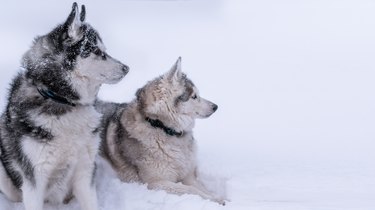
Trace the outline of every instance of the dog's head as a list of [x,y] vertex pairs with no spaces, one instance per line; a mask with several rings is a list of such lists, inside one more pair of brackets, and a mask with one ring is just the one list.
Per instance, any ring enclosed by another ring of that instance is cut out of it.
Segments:
[[137,100],[139,104],[140,111],[148,117],[156,118],[184,130],[194,125],[194,120],[197,118],[206,118],[213,114],[217,110],[218,106],[215,104],[201,97],[200,96],[198,90],[193,83],[181,70],[181,57],[177,61],[173,66],[170,71],[169,71],[160,77],[150,82],[145,86],[137,91]]
[[[32,47],[25,55],[23,61],[23,65],[28,71],[28,77],[32,79],[38,85],[40,84],[60,94],[65,96],[63,89],[68,89],[72,87],[76,91],[78,96],[73,98],[83,98],[91,96],[97,92],[100,85],[104,83],[111,84],[120,81],[128,72],[128,67],[106,53],[106,49],[98,32],[85,22],[86,14],[86,10],[84,5],[79,9],[77,3],[73,3],[72,9],[65,22],[59,25],[47,35],[36,38]],[[87,89],[87,92],[79,93],[82,89]]]
[[79,14],[78,5],[74,2],[72,10],[64,24],[58,27],[57,32],[59,33],[52,32],[50,35],[51,40],[56,44],[58,50],[66,54],[66,65],[80,76],[89,78],[100,83],[115,83],[122,79],[128,72],[129,68],[106,53],[106,49],[98,32],[85,22],[86,12],[84,4]]

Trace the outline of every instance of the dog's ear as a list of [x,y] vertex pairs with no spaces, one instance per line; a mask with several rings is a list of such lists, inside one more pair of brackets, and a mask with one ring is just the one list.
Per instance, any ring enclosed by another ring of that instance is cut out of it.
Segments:
[[81,27],[86,15],[86,10],[83,4],[81,13],[79,13],[78,5],[75,1],[72,6],[72,10],[64,24],[64,28],[66,29],[67,35],[65,38],[67,39],[67,43],[70,44],[74,43],[82,38]]
[[85,5],[83,5],[81,6],[80,21],[83,22],[84,22],[86,17],[86,12]]
[[138,104],[139,108],[138,106],[139,110],[144,110],[145,106],[146,106],[145,104],[146,102],[145,103],[146,98],[145,100],[146,95],[145,97],[145,92],[144,88],[139,88],[136,92],[136,97]]
[[171,81],[179,81],[183,76],[183,74],[181,70],[181,57],[179,57],[176,62],[172,67],[168,73],[167,74],[167,79]]
[[144,88],[139,88],[136,92],[136,97],[139,102],[143,103],[145,95],[145,91]]

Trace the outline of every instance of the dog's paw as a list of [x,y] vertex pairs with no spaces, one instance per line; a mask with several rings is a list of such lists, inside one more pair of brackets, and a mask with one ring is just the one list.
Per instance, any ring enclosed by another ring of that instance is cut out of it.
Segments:
[[227,200],[220,198],[215,198],[211,200],[219,204],[220,205],[225,206],[226,204],[226,202]]
[[223,200],[222,200],[218,202],[220,205],[225,206],[226,204],[227,203]]

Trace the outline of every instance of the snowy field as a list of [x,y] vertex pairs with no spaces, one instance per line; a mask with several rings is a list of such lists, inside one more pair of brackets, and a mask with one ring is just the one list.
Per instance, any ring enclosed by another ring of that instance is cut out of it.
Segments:
[[[101,210],[267,210],[375,210],[375,0],[269,0],[255,1],[251,0],[133,1],[110,0],[106,1],[79,1],[87,6],[87,20],[99,31],[110,54],[130,66],[130,72],[120,84],[103,86],[99,95],[102,99],[120,102],[130,101],[134,96],[136,90],[150,80],[168,70],[178,57],[182,55],[182,68],[199,88],[201,95],[220,105],[218,111],[208,119],[197,121],[195,132],[199,150],[198,157],[202,180],[213,190],[231,200],[224,207],[192,195],[175,196],[161,191],[148,191],[145,185],[121,183],[105,163],[100,161],[97,182],[99,202]],[[27,50],[35,36],[45,34],[66,18],[71,8],[71,1],[10,1],[0,0],[0,38],[2,46],[0,52],[0,104],[3,111],[9,82],[18,70],[22,54]],[[0,193],[0,210],[24,210],[22,203],[10,203]],[[56,207],[46,204],[46,210],[80,210],[74,199],[70,204]]]

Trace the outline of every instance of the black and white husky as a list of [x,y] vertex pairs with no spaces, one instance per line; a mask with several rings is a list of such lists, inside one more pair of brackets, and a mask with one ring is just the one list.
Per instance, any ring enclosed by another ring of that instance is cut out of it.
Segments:
[[196,144],[192,132],[196,118],[207,118],[217,110],[217,105],[199,96],[198,88],[181,71],[181,62],[179,58],[170,71],[151,81],[137,92],[137,98],[128,104],[117,104],[98,101],[95,106],[103,115],[101,130],[102,142],[100,148],[100,153],[112,166],[122,181],[147,183],[149,189],[158,189],[177,194],[195,194],[224,205],[225,199],[219,197],[206,189],[203,184],[197,180]]
[[99,139],[98,128],[101,116],[94,108],[93,104],[96,98],[100,86],[104,83],[115,83],[121,80],[128,72],[128,67],[107,54],[99,34],[89,24],[85,23],[85,9],[83,5],[80,12],[75,2],[72,9],[66,21],[47,34],[36,38],[30,50],[25,53],[22,62],[23,69],[12,82],[6,108],[1,118],[0,127],[0,191],[13,201],[23,201],[26,210],[42,210],[44,201],[53,202],[62,202],[73,195],[84,210],[97,210],[96,190],[93,181],[95,170],[94,160],[99,146]]

